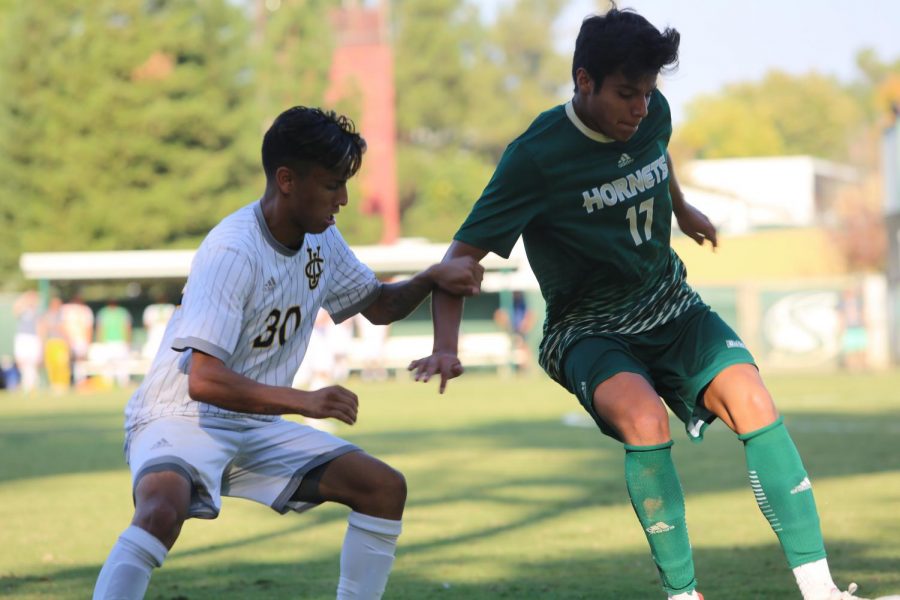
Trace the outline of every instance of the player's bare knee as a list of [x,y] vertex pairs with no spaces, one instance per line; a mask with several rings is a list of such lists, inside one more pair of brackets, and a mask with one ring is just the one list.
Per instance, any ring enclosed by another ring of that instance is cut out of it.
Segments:
[[386,465],[382,465],[365,484],[356,490],[357,494],[354,508],[361,512],[385,518],[398,519],[402,516],[407,496],[407,485],[406,480],[402,473]]
[[671,439],[668,415],[664,409],[660,407],[651,410],[641,411],[631,411],[626,420],[620,424],[619,429],[625,443],[633,445],[654,445],[664,443]]
[[384,494],[391,499],[398,506],[402,508],[405,504],[407,496],[407,483],[404,475],[400,472],[388,466],[388,471],[381,485]]
[[153,535],[169,548],[173,545],[179,534],[187,515],[184,511],[162,496],[154,496],[138,504],[132,523]]

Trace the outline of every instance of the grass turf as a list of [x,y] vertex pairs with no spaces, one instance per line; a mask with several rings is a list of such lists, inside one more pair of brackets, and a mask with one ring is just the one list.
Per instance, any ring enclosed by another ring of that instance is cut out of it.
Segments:
[[[347,382],[361,396],[361,419],[355,427],[340,426],[337,433],[405,472],[410,490],[403,535],[386,598],[416,600],[662,598],[657,576],[624,489],[621,448],[592,428],[574,399],[544,377],[504,378],[471,374],[451,383],[446,394],[439,397],[433,384]],[[28,599],[89,597],[99,566],[131,515],[129,475],[121,456],[121,415],[127,390],[86,395],[24,397],[14,393],[0,394],[0,557],[0,595]],[[875,375],[778,375],[767,380],[812,476],[834,575],[839,582],[859,581],[866,596],[900,592],[900,521],[896,516],[900,500],[900,372]],[[327,505],[302,515],[280,516],[264,506],[225,498],[221,516],[215,521],[190,520],[164,568],[155,572],[147,597],[195,600],[229,598],[333,598],[347,508]],[[684,486],[700,589],[711,599],[799,598],[772,531],[758,511],[747,482],[741,446],[720,422],[710,427],[702,445],[691,444],[675,422],[675,458]]]

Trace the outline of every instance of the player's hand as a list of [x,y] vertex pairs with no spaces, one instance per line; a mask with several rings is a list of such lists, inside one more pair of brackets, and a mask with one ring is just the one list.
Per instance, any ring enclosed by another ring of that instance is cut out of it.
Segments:
[[355,393],[339,385],[335,385],[312,391],[305,392],[305,396],[299,414],[306,417],[319,419],[326,418],[334,418],[351,426],[357,421],[358,404],[358,398]]
[[697,244],[701,245],[708,239],[714,250],[717,246],[717,235],[715,227],[705,214],[689,204],[684,203],[682,209],[675,214],[679,227],[683,233],[694,240]]
[[484,267],[471,256],[461,256],[433,265],[430,269],[432,278],[436,285],[448,293],[459,296],[470,296],[479,294],[484,273]]
[[464,371],[462,365],[458,358],[455,354],[442,352],[436,352],[429,356],[415,360],[410,363],[408,370],[412,372],[416,381],[428,382],[432,376],[440,374],[439,394],[445,391],[448,380],[460,376]]

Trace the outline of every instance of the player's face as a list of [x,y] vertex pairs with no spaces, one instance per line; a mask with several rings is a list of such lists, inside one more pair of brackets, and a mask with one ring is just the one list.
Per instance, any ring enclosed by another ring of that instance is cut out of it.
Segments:
[[304,175],[298,176],[296,183],[292,188],[291,198],[294,217],[301,229],[307,233],[320,233],[335,224],[335,215],[348,203],[347,180],[341,175],[314,164]]
[[637,131],[642,120],[648,113],[648,107],[651,95],[657,86],[657,76],[653,74],[634,80],[627,78],[619,71],[604,78],[599,89],[594,90],[593,81],[585,71],[578,69],[578,93],[576,97],[576,106],[578,115],[588,127],[617,141],[624,142],[630,139]]

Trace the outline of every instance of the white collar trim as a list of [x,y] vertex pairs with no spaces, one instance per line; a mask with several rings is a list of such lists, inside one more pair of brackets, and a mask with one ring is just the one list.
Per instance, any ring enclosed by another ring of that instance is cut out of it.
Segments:
[[565,105],[565,111],[568,118],[577,129],[588,138],[601,143],[610,143],[615,141],[615,140],[605,135],[590,128],[581,121],[575,112],[573,104],[570,99]]

